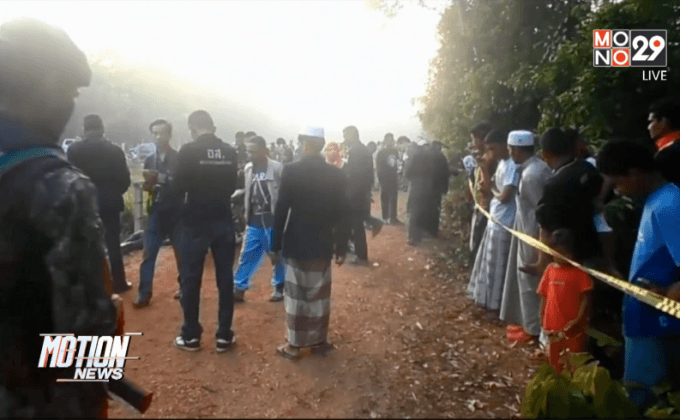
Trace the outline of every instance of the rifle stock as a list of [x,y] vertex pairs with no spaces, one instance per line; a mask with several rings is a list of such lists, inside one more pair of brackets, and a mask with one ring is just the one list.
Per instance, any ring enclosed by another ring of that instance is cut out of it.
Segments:
[[[144,414],[151,404],[153,396],[153,392],[147,392],[133,382],[127,379],[113,380],[108,383],[108,387],[109,391],[129,404],[141,413]],[[111,275],[108,261],[105,257],[102,262],[103,266],[103,277],[107,293],[113,297]],[[117,307],[117,313],[119,317],[118,322],[118,326],[116,334],[120,335],[124,334],[123,327],[123,318],[122,303],[119,298],[113,300]]]

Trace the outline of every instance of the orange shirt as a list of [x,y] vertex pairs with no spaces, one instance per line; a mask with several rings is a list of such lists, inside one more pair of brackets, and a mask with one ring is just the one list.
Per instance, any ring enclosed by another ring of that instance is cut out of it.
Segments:
[[679,139],[680,139],[680,131],[674,131],[667,134],[661,138],[656,141],[656,145],[658,150],[659,150],[669,145]]
[[[574,266],[552,263],[547,268],[539,284],[537,293],[545,298],[546,302],[542,320],[543,329],[551,331],[563,329],[567,323],[573,320],[578,316],[584,293],[593,289],[592,281],[589,275]],[[587,319],[585,315],[575,328],[587,326]]]

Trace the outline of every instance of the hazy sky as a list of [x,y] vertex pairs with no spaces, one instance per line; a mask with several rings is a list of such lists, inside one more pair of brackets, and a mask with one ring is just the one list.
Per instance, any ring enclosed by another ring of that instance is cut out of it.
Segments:
[[[439,13],[407,4],[395,18],[387,18],[381,12],[370,10],[364,0],[272,1],[259,0],[239,1],[227,1],[71,2],[3,1],[0,10],[0,23],[19,16],[34,17],[63,28],[89,56],[110,49],[134,62],[145,63],[167,69],[170,73],[228,96],[235,97],[249,107],[268,115],[283,127],[321,125],[326,128],[328,138],[337,139],[345,125],[357,125],[365,141],[382,139],[382,134],[389,131],[414,138],[420,133],[420,123],[415,117],[416,109],[410,100],[425,93],[429,60],[434,57],[439,46],[435,38]],[[298,133],[280,133],[287,138],[293,138]]]

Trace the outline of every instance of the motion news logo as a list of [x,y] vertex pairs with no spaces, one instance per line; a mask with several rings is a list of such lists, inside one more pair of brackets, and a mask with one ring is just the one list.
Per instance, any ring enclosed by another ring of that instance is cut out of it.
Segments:
[[57,379],[57,382],[107,382],[111,380],[123,380],[125,361],[131,359],[139,359],[139,357],[127,357],[131,335],[143,335],[139,333],[127,333],[123,336],[80,336],[76,337],[72,334],[41,334],[44,338],[41,354],[38,364],[38,368],[71,368],[75,362],[76,370],[73,379]]
[[654,29],[616,29],[612,30],[593,30],[593,66],[598,67],[667,67],[667,31]]

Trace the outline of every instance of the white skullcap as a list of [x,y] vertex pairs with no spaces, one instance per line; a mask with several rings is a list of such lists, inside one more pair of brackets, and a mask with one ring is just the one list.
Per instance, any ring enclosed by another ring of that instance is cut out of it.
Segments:
[[417,143],[418,146],[424,146],[429,144],[429,142],[425,139],[421,139],[423,140],[419,140]]
[[521,147],[526,146],[534,146],[534,135],[530,131],[522,130],[517,130],[509,132],[508,138],[507,145],[512,146],[517,146]]
[[315,137],[324,139],[325,137],[324,129],[321,127],[304,127],[299,134],[305,136]]

